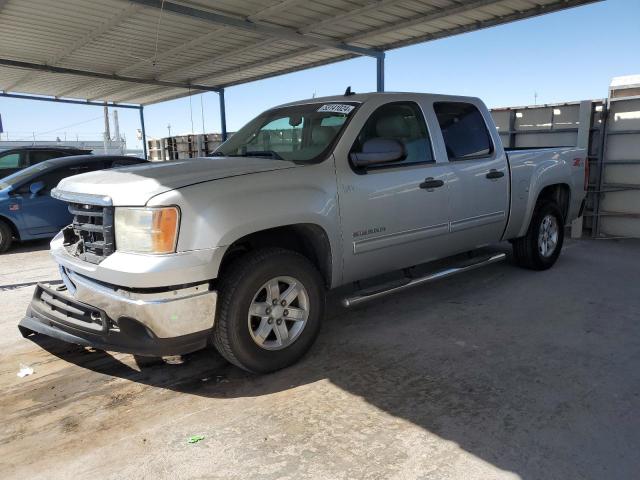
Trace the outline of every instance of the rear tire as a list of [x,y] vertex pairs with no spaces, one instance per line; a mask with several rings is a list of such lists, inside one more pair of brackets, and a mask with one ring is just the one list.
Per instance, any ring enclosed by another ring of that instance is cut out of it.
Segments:
[[513,253],[516,264],[522,267],[535,270],[545,270],[551,267],[556,261],[562,248],[564,237],[564,217],[556,202],[546,201],[536,206],[526,235],[513,241]]
[[11,229],[7,223],[1,220],[0,221],[0,253],[6,252],[10,247],[13,241],[13,233]]
[[218,307],[213,334],[213,343],[222,356],[240,368],[255,373],[268,373],[284,368],[298,361],[309,349],[317,337],[324,312],[325,292],[322,277],[310,261],[299,253],[279,248],[269,248],[249,252],[233,262],[223,275],[219,287]]

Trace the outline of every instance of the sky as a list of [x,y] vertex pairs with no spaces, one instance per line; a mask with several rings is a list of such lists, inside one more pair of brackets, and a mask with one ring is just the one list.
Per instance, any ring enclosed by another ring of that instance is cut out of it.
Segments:
[[[537,104],[606,98],[611,77],[640,73],[640,0],[608,0],[603,2],[386,52],[385,90],[392,91],[457,94],[481,97],[489,107],[533,105],[537,94]],[[236,130],[262,111],[281,103],[318,96],[341,94],[348,85],[358,93],[375,90],[375,59],[357,58],[347,61],[228,88],[225,92],[228,131]],[[10,140],[27,139],[52,140],[56,138],[102,139],[103,125],[102,108],[0,98],[0,113],[5,131]],[[204,130],[208,133],[220,131],[218,95],[214,93],[206,93],[189,97],[144,107],[147,138],[167,137],[170,123],[172,135],[192,132],[200,133]],[[136,140],[136,130],[140,127],[138,110],[118,109],[120,128],[130,149],[142,148],[141,142]]]

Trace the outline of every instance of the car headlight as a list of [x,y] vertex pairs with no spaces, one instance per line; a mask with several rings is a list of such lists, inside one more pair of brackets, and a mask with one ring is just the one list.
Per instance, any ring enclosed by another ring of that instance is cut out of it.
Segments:
[[115,207],[115,231],[116,249],[120,251],[155,254],[163,254],[175,252],[178,234],[180,213],[178,207]]

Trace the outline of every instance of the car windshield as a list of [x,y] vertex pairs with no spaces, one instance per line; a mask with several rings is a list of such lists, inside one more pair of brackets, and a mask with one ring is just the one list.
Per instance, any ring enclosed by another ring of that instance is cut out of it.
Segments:
[[9,187],[12,187],[20,184],[37,174],[52,167],[47,162],[43,162],[26,168],[21,170],[1,179],[0,180],[0,190],[3,190]]
[[319,102],[280,108],[267,111],[255,118],[236,133],[213,153],[214,156],[226,156],[261,157],[300,162],[311,162],[321,159],[337,139],[348,119],[354,112],[358,104],[353,102],[337,103],[323,103]]

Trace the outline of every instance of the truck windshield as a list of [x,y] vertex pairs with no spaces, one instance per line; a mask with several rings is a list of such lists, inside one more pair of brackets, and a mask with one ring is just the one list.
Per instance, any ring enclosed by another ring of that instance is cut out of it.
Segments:
[[306,163],[320,160],[327,153],[342,131],[348,119],[359,105],[355,102],[333,103],[322,103],[321,102],[273,109],[263,113],[243,127],[213,153],[214,156],[227,156],[262,157]]

